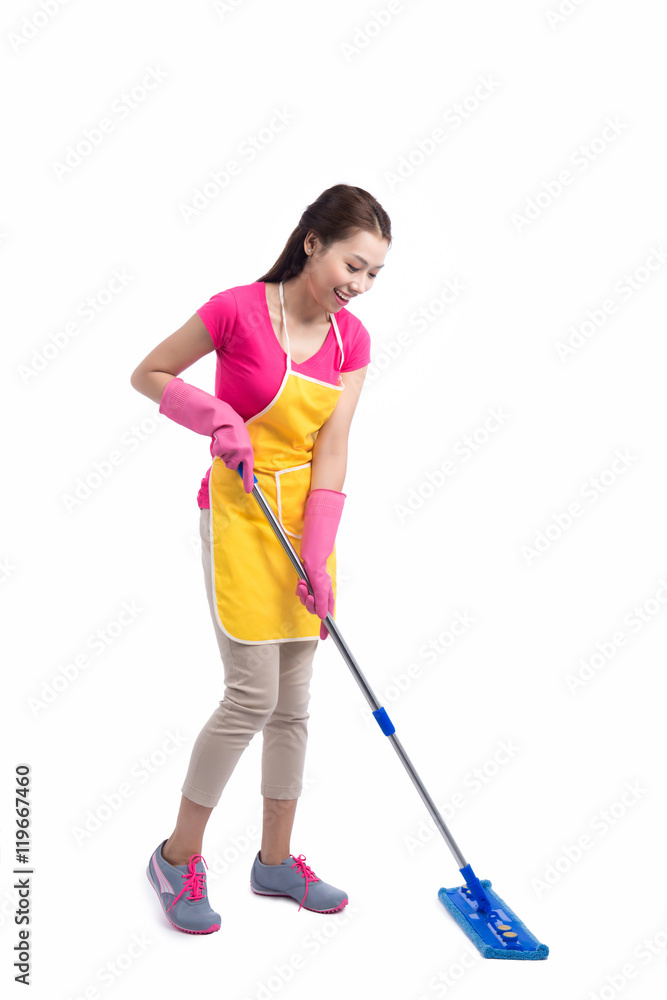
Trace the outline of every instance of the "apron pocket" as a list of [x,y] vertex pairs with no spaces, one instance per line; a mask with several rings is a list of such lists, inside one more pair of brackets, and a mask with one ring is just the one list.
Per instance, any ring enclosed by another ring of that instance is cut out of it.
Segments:
[[305,506],[311,482],[311,462],[304,465],[277,471],[275,474],[279,520],[287,534],[298,537],[302,536]]

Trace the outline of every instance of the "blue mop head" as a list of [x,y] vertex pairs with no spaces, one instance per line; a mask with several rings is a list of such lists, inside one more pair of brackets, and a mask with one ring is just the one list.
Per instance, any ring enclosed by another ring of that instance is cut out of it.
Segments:
[[[493,891],[489,880],[478,880],[468,865],[462,872],[469,885],[450,889],[440,888],[438,892],[439,899],[485,958],[524,960],[545,960],[550,952],[548,946],[539,942],[501,898]],[[491,906],[482,905],[475,899],[476,894]]]

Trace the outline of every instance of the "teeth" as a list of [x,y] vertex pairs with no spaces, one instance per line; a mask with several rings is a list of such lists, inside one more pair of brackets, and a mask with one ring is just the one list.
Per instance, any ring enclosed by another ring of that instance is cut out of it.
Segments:
[[342,293],[337,289],[336,288],[336,292],[338,296],[348,302],[350,297],[345,295]]

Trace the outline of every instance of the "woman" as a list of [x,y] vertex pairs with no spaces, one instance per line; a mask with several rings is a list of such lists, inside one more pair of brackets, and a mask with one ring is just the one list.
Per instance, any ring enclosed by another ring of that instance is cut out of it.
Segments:
[[[290,854],[290,838],[305,762],[310,678],[317,640],[329,634],[322,621],[336,607],[335,539],[343,508],[348,433],[370,359],[370,336],[346,304],[371,288],[391,243],[390,219],[376,200],[363,189],[341,184],[325,190],[305,211],[272,269],[256,281],[217,293],[178,330],[151,351],[131,375],[132,387],[160,404],[160,413],[211,439],[212,464],[202,482],[198,497],[206,590],[224,668],[225,695],[194,743],[174,832],[155,849],[146,871],[168,918],[180,931],[208,934],[220,928],[220,916],[208,903],[202,846],[205,825],[244,749],[258,730],[263,732],[262,770],[263,822],[262,841],[251,870],[251,889],[261,895],[290,896],[312,911],[332,913],[347,905],[347,894],[319,878],[301,855]],[[304,564],[314,595],[295,576],[294,569],[252,493],[253,475]],[[215,397],[183,381],[178,374],[215,348],[217,356]]]

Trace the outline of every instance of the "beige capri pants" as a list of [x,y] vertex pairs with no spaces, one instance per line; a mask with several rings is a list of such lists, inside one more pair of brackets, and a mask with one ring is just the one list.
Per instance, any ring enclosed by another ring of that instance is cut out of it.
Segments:
[[231,639],[221,630],[216,617],[211,578],[210,531],[210,509],[200,509],[200,533],[202,544],[202,559],[208,602],[224,667],[225,695],[195,740],[182,792],[187,798],[203,806],[215,806],[241,755],[255,734],[261,730],[263,735],[260,795],[277,799],[294,799],[301,795],[307,738],[309,688],[318,639],[247,645]]

